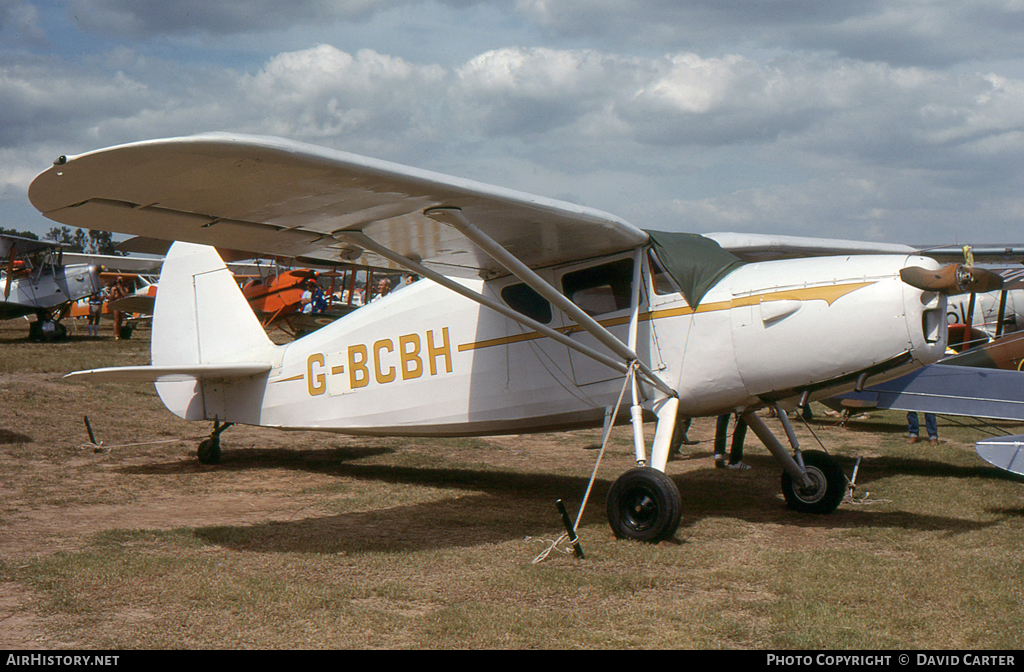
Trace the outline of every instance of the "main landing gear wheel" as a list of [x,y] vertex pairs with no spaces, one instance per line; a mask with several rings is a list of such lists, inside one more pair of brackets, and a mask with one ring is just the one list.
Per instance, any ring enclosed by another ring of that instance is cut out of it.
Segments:
[[197,452],[200,463],[205,464],[218,464],[221,459],[221,451],[219,439],[212,437],[204,440],[200,443]]
[[799,486],[788,472],[782,472],[781,483],[783,494],[789,508],[804,513],[828,514],[834,511],[842,501],[847,491],[847,479],[841,468],[834,458],[821,451],[804,451],[802,456],[807,475],[811,481],[811,485],[805,488]]
[[680,523],[682,508],[680,493],[674,482],[662,472],[648,467],[641,467],[629,471],[621,475],[610,488],[607,499],[607,510],[609,522],[617,537],[646,542],[656,542],[670,538],[674,535]]

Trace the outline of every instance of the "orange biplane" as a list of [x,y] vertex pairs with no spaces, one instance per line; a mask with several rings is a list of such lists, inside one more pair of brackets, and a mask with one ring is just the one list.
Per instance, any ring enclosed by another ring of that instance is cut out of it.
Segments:
[[[374,273],[372,268],[361,269],[353,267],[344,271],[319,272],[309,268],[284,270],[264,276],[253,277],[242,285],[242,291],[264,328],[278,328],[295,337],[314,331],[367,303],[367,293],[370,301],[381,295],[380,284],[373,283]],[[388,293],[395,279],[378,274],[378,280],[386,280]],[[304,297],[315,302],[307,313],[303,301]],[[313,296],[319,292],[323,298],[322,302],[316,302]],[[361,272],[364,276],[364,280],[356,280]],[[330,285],[323,282],[330,277]]]

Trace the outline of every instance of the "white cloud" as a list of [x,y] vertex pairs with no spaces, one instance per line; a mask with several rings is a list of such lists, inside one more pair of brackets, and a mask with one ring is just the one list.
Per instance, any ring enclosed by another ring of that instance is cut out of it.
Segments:
[[459,115],[480,133],[496,136],[546,133],[564,126],[577,124],[589,115],[603,111],[619,94],[621,87],[631,87],[629,59],[592,52],[543,49],[507,48],[481,54],[457,69],[457,78],[452,101]]
[[1024,142],[1024,80],[1000,71],[962,72],[852,60],[816,53],[704,55],[690,50],[653,56],[588,49],[510,46],[486,50],[452,67],[366,49],[349,51],[327,43],[270,55],[248,74],[211,63],[183,62],[124,47],[76,62],[50,57],[9,57],[0,63],[0,148],[15,160],[0,168],[7,194],[55,156],[133,140],[214,130],[281,135],[558,197],[568,194],[581,203],[609,210],[643,225],[702,230],[743,227],[809,233],[820,223],[891,239],[982,211],[999,223],[1020,215],[1020,202],[1012,196],[1023,174],[1018,158]]
[[446,73],[440,66],[412,64],[400,58],[380,54],[372,50],[362,50],[352,55],[327,44],[301,51],[281,54],[273,58],[255,75],[241,77],[237,83],[237,94],[249,112],[243,118],[248,130],[334,144],[359,138],[359,147],[380,147],[380,143],[425,142],[442,132],[436,112],[444,97]]

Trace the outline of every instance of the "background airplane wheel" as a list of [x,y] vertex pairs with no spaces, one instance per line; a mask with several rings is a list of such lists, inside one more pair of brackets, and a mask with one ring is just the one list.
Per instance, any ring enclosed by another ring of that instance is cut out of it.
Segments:
[[618,478],[609,490],[607,501],[608,520],[617,537],[647,542],[656,542],[672,537],[678,528],[682,511],[681,497],[675,483],[664,473],[648,467],[643,467],[628,471]]
[[797,486],[788,472],[783,472],[781,482],[783,494],[789,508],[803,513],[830,513],[838,507],[847,492],[847,479],[837,461],[829,455],[821,451],[804,451],[802,456],[808,475],[813,482],[810,488],[801,488]]
[[221,450],[219,440],[214,438],[208,438],[200,442],[197,453],[199,461],[203,464],[219,464],[221,457]]

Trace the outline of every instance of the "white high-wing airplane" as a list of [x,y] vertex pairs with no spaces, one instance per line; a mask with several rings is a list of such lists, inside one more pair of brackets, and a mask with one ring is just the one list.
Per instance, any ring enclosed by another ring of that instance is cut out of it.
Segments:
[[[846,494],[847,479],[835,460],[822,451],[800,451],[783,412],[779,414],[794,452],[785,448],[754,411],[784,400],[817,399],[900,375],[940,359],[946,346],[946,293],[961,291],[978,279],[968,266],[944,267],[904,246],[722,234],[711,237],[643,231],[605,212],[349,154],[271,138],[212,134],[125,145],[60,159],[33,181],[29,199],[45,216],[68,225],[177,240],[164,262],[153,320],[152,365],[75,373],[86,380],[153,380],[166,407],[186,420],[214,420],[215,431],[200,447],[200,460],[216,461],[223,422],[368,435],[452,436],[534,432],[601,426],[628,415],[633,423],[637,467],[617,478],[608,495],[609,521],[618,536],[649,541],[672,537],[682,516],[679,491],[665,471],[676,418],[738,412],[783,466],[783,492],[792,509],[831,513]],[[396,265],[435,281],[414,283],[286,346],[271,344],[218,255],[208,245],[274,255],[319,255],[380,266]],[[837,256],[746,263],[721,245],[755,257],[834,252]],[[640,429],[645,418],[658,421],[650,451]]]

